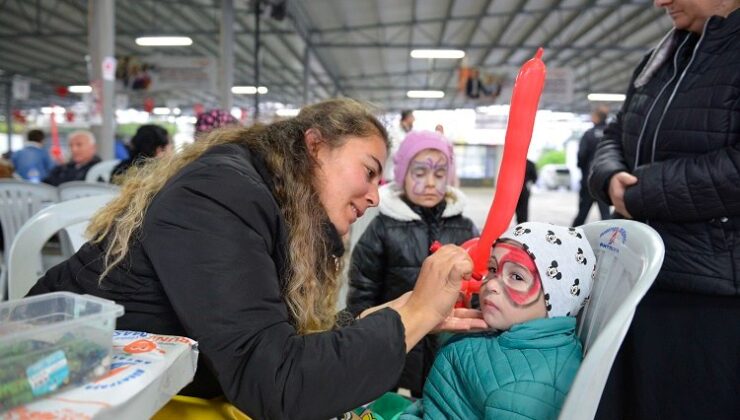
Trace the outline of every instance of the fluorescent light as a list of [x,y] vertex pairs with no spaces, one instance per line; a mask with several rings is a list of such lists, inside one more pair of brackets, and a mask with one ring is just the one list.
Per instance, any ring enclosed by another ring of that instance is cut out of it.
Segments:
[[452,59],[459,59],[464,57],[466,53],[462,50],[446,49],[415,49],[410,52],[410,56],[413,58],[417,58],[421,59],[425,58]]
[[443,98],[446,94],[440,90],[410,90],[406,93],[408,98]]
[[68,91],[72,93],[89,93],[92,91],[92,87],[88,85],[70,85],[72,86],[68,86]]
[[598,93],[592,93],[587,95],[588,101],[600,101],[619,102],[623,102],[627,96],[624,94]]
[[285,108],[281,109],[276,110],[276,115],[280,116],[281,117],[294,117],[298,115],[300,111],[300,109]]
[[147,36],[145,37],[137,37],[135,41],[137,45],[144,46],[188,46],[193,43],[191,38],[186,36]]
[[165,107],[156,107],[151,111],[156,115],[168,115],[172,112],[171,111],[169,108]]
[[268,88],[264,86],[257,88],[254,86],[232,86],[231,90],[233,94],[249,94],[251,95],[259,93],[260,94],[265,94],[268,92]]
[[60,106],[54,106],[52,107],[41,107],[41,113],[44,114],[56,114],[60,113],[63,114],[66,112],[65,108],[64,108]]

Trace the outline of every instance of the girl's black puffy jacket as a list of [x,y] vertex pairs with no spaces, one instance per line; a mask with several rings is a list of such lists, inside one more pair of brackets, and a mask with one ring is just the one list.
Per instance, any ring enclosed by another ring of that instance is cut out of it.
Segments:
[[[669,51],[668,59],[659,66],[654,65],[661,60],[646,58],[633,75],[625,102],[616,122],[609,125],[592,164],[589,182],[591,191],[598,198],[609,203],[608,184],[611,176],[620,171],[630,172],[638,178],[638,184],[627,188],[624,198],[627,209],[636,220],[646,222],[659,232],[666,246],[665,262],[656,284],[658,288],[716,295],[740,295],[740,8],[725,18],[715,16],[708,20],[701,36],[676,29],[656,50]],[[636,87],[636,80],[648,80],[646,84]],[[675,48],[666,48],[669,40],[674,41]]]
[[[372,220],[353,249],[349,274],[349,289],[346,309],[356,315],[368,308],[392,300],[413,289],[423,261],[429,254],[430,245],[436,240],[444,244],[460,244],[478,235],[477,229],[472,221],[461,214],[465,203],[463,192],[449,186],[446,200],[431,209],[421,208],[405,200],[394,184],[388,184],[380,189],[380,214]],[[433,362],[437,344],[433,336],[426,336],[407,356],[404,370],[398,385],[409,389],[416,395],[420,395],[426,375]]]

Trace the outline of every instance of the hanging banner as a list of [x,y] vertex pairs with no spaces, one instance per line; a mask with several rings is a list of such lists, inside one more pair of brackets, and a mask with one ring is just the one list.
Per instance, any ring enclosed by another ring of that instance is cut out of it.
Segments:
[[572,103],[574,94],[574,75],[572,69],[567,67],[560,68],[548,68],[544,89],[542,95],[543,102],[553,102],[565,104]]
[[118,57],[116,71],[117,91],[143,91],[152,92],[178,89],[215,91],[217,70],[215,58],[209,57],[175,56],[151,55],[153,56],[128,56]]
[[28,100],[30,93],[30,80],[17,76],[12,78],[12,95],[13,99],[18,100]]

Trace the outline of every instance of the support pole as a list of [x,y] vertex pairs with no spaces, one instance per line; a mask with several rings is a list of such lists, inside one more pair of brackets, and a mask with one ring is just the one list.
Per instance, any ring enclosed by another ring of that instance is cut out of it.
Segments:
[[230,112],[233,105],[233,96],[231,90],[234,80],[234,9],[233,0],[222,0],[222,18],[220,32],[219,88],[220,107],[227,112]]
[[304,48],[303,61],[303,92],[302,105],[304,106],[308,105],[309,99],[309,80],[310,58],[310,37]]
[[260,73],[260,18],[261,0],[254,0],[255,30],[255,40],[254,57],[255,79],[255,86],[257,90],[254,97],[254,122],[257,123],[259,116],[259,101]]
[[6,87],[6,116],[7,138],[7,151],[11,153],[12,147],[13,124],[12,107],[13,98],[12,85],[12,81],[8,80]]
[[114,111],[115,97],[115,54],[114,50],[115,32],[115,0],[88,0],[89,25],[90,71],[90,82],[93,89],[93,98],[91,106],[91,129],[96,136],[97,144],[97,153],[103,160],[114,159],[115,127],[115,115]]

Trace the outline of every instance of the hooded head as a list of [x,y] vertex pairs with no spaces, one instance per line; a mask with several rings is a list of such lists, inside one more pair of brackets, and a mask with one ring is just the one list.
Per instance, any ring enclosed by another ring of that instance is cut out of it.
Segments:
[[228,125],[238,125],[238,120],[227,111],[219,109],[213,109],[198,115],[195,125],[195,130],[196,136],[202,133],[206,133],[217,128]]
[[[453,163],[453,154],[452,147],[445,137],[439,133],[430,131],[413,131],[407,134],[393,158],[394,168],[394,178],[396,183],[402,185],[408,170],[409,164],[416,155],[423,150],[428,149],[438,150],[446,156],[449,168],[452,168]],[[450,172],[448,169],[448,177]]]

